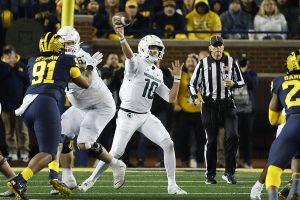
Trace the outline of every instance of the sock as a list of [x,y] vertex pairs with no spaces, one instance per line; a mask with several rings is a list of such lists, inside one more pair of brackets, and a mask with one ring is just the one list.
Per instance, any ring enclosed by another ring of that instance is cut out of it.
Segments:
[[100,162],[98,163],[96,169],[94,170],[92,174],[88,179],[93,180],[95,182],[98,178],[110,165],[111,164],[108,164],[102,161],[98,161]]
[[257,180],[254,186],[254,187],[262,189],[264,185],[265,184],[263,184],[258,181]]
[[49,169],[54,171],[57,172],[59,171],[59,163],[56,161],[52,161],[52,162],[48,164]]
[[109,164],[112,168],[116,166],[118,161],[116,158],[112,158],[111,162]]
[[296,194],[299,195],[300,193],[300,179],[293,179],[292,183],[292,187],[290,191],[287,199],[289,199],[293,196],[292,195]]
[[28,167],[24,169],[21,173],[22,176],[25,181],[28,181],[33,175],[33,171]]
[[62,168],[62,175],[65,176],[73,176],[72,169],[70,168]]
[[268,200],[278,200],[278,196],[277,192],[269,192],[268,195]]
[[59,163],[56,161],[52,161],[52,162],[48,164],[49,170],[49,179],[58,179]]
[[165,141],[164,139],[160,145],[164,151],[164,162],[167,175],[168,181],[168,186],[176,186],[175,176],[176,168],[176,164],[175,153],[174,148],[170,148],[172,141],[169,140],[171,139],[166,139]]

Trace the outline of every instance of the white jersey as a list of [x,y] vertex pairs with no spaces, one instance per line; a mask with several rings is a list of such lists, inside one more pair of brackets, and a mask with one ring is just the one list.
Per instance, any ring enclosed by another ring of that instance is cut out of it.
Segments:
[[[72,105],[80,109],[85,109],[91,106],[98,104],[102,100],[104,96],[108,95],[112,95],[110,91],[107,87],[103,81],[99,76],[97,70],[94,68],[92,72],[92,82],[89,88],[88,89],[84,89],[71,82],[68,84],[68,88],[66,91],[67,96]],[[79,64],[83,64],[87,61],[86,60],[91,58],[90,54],[86,52],[82,49],[80,49],[75,55],[79,63]]]
[[141,113],[150,112],[151,107],[153,102],[154,92],[155,92],[168,102],[169,102],[169,93],[170,91],[163,81],[163,75],[162,71],[153,64],[137,54],[133,54],[135,55],[130,59],[126,59],[125,64],[125,74],[123,82],[120,89],[121,108],[127,109],[133,111]]

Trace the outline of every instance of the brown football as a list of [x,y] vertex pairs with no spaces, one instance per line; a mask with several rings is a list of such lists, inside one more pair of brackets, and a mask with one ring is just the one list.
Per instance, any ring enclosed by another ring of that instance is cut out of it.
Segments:
[[125,12],[117,12],[112,18],[112,22],[117,25],[121,25],[125,27],[130,25],[132,21],[132,18]]

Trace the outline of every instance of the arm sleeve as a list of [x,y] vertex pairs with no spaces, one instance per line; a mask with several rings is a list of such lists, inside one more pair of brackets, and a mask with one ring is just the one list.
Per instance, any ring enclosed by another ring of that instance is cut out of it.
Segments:
[[194,71],[188,86],[189,91],[193,100],[197,99],[198,95],[197,97],[199,86],[200,85],[202,80],[201,81],[201,76],[203,68],[203,62],[204,61],[200,60],[195,69],[195,71]]
[[243,87],[245,84],[244,80],[239,67],[237,63],[235,62],[237,61],[233,61],[233,81],[236,83],[234,87],[237,88]]
[[138,68],[137,65],[137,58],[135,54],[131,59],[127,59],[126,57],[125,64],[125,72],[126,76],[130,79],[136,74]]
[[170,90],[163,82],[156,90],[155,92],[162,98],[166,101],[169,102],[169,96]]

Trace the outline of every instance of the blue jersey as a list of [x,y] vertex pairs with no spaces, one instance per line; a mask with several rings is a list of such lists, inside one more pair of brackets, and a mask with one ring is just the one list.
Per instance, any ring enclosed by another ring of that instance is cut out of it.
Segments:
[[292,74],[288,75],[282,76],[276,78],[272,81],[271,88],[272,93],[277,94],[279,101],[281,105],[285,110],[287,115],[298,113],[300,114],[300,74]]
[[28,65],[28,72],[30,80],[30,85],[27,90],[26,94],[47,94],[54,97],[58,102],[64,95],[64,91],[69,81],[71,76],[70,71],[72,67],[78,67],[77,63],[74,56],[62,54],[58,56],[53,56],[45,57],[43,56],[30,58]]

